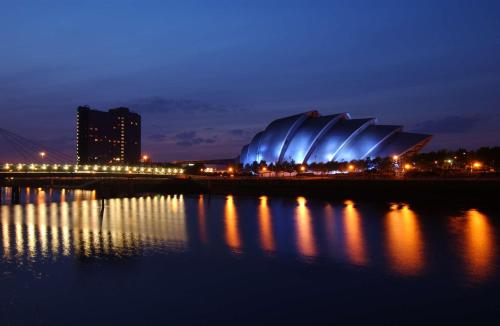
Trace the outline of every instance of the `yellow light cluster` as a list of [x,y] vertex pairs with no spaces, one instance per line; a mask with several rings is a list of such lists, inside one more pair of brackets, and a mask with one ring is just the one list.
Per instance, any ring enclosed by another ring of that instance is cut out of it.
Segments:
[[4,171],[21,172],[43,172],[48,171],[52,172],[73,173],[92,173],[135,174],[164,175],[183,174],[185,170],[178,168],[149,167],[125,166],[87,165],[52,164],[54,165],[42,164],[37,164],[33,163],[29,164],[25,164],[21,163],[17,164],[6,163],[2,166]]

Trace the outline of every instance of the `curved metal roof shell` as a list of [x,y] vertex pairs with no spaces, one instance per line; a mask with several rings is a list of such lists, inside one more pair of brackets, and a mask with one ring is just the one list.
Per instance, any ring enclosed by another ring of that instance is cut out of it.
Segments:
[[386,157],[394,155],[400,156],[410,152],[419,150],[430,140],[432,136],[424,134],[402,132],[402,126],[382,125],[377,125],[375,118],[359,119],[352,119],[348,113],[344,113],[322,116],[316,111],[311,111],[275,120],[268,125],[265,130],[256,134],[250,143],[242,148],[240,159],[241,164],[251,164],[255,161],[265,161],[269,164],[287,161],[298,163],[325,163],[331,161],[347,161],[363,159],[369,157]]

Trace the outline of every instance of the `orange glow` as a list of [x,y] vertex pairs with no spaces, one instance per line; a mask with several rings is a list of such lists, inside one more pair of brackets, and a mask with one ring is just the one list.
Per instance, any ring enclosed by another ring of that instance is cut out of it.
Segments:
[[208,241],[205,210],[204,204],[204,200],[203,195],[200,195],[198,201],[198,212],[200,235],[200,239],[202,243],[206,244]]
[[36,199],[36,204],[38,205],[45,204],[46,198],[46,194],[44,190],[40,189],[38,189]]
[[[56,260],[59,256],[68,256],[74,253],[88,256],[103,251],[107,253],[116,253],[121,255],[134,252],[143,244],[167,243],[170,250],[182,249],[187,243],[187,237],[184,206],[182,196],[166,199],[162,196],[149,200],[137,199],[143,206],[138,211],[136,199],[107,199],[105,218],[100,220],[99,201],[86,198],[78,202],[72,202],[70,207],[66,201],[60,204],[54,203],[47,206],[45,202],[26,205],[24,210],[21,205],[14,206],[12,216],[6,205],[0,208],[0,235],[3,241],[3,254],[6,259],[10,257],[20,261],[51,257]],[[177,206],[174,212],[172,205]]]
[[46,155],[46,152],[42,151],[43,152],[39,152],[39,156],[43,159]]
[[409,164],[405,164],[404,166],[405,170],[410,170],[412,167],[413,166]]
[[482,167],[482,163],[480,162],[474,162],[473,165],[474,168],[478,168],[477,169]]
[[493,268],[495,256],[495,241],[493,231],[487,216],[474,209],[465,212],[465,218],[458,218],[453,220],[454,227],[458,230],[463,230],[462,238],[463,254],[468,274],[473,280],[478,281],[485,280],[493,274]]
[[265,196],[260,196],[260,203],[259,207],[258,214],[260,233],[260,239],[262,248],[266,251],[274,251],[275,249],[274,237],[273,235],[271,211],[270,210],[267,203],[268,198]]
[[304,172],[306,170],[305,166],[301,166],[300,169],[300,171]]
[[358,211],[355,207],[353,201],[347,200],[344,204],[346,205],[344,209],[343,220],[344,218],[344,229],[346,240],[346,246],[347,254],[350,260],[353,264],[360,265],[366,265],[367,263],[365,244],[361,222],[361,217]]
[[225,209],[224,213],[226,232],[226,242],[228,246],[234,249],[239,249],[241,246],[241,242],[239,233],[238,228],[238,218],[236,208],[234,201],[233,196],[230,195],[226,197]]
[[296,221],[297,245],[299,253],[305,256],[315,256],[317,252],[313,231],[312,224],[312,220],[309,209],[306,205],[307,200],[303,197],[298,197],[297,200],[298,205],[296,209],[295,218]]
[[353,165],[349,165],[348,168],[351,172],[352,171],[354,170],[354,166]]
[[392,269],[401,274],[408,275],[417,275],[421,273],[424,267],[424,247],[421,234],[418,217],[406,204],[401,209],[394,205],[386,216],[386,232],[387,236],[386,240],[387,248],[387,252]]
[[396,155],[392,155],[394,156],[392,157],[394,161],[396,161],[400,158]]
[[266,166],[265,168],[264,166],[262,169],[262,172],[266,172],[267,170]]
[[149,160],[149,156],[147,155],[143,155],[142,158],[144,162],[148,161]]
[[9,207],[5,205],[1,207],[1,218],[3,250],[3,258],[7,260],[11,259],[10,258],[10,250],[11,252],[10,243],[10,237],[9,226],[10,216]]

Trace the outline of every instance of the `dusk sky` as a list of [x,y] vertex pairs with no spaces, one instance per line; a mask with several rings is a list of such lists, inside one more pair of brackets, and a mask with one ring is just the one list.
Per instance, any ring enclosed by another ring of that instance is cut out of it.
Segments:
[[105,110],[124,105],[143,116],[143,150],[157,160],[228,158],[237,156],[242,146],[273,119],[314,109],[323,114],[350,112],[352,117],[377,117],[380,124],[403,124],[407,131],[427,132],[436,135],[426,149],[490,146],[500,144],[500,1],[438,1],[123,1],[0,1],[0,127],[53,146],[74,155],[76,108],[81,104]]

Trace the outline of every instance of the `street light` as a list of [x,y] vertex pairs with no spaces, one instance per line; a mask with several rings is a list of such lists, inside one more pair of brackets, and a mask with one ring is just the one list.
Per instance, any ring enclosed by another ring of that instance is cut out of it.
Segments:
[[477,161],[473,163],[471,167],[471,172],[473,172],[473,169],[478,169],[478,170],[482,167],[482,163]]
[[143,162],[147,162],[149,160],[149,156],[147,155],[143,155],[142,158]]
[[301,167],[300,165],[300,171],[303,172],[306,170],[306,167],[302,165]]
[[38,153],[40,154],[38,155],[42,158],[40,159],[44,159],[45,155],[46,157],[46,152],[42,151]]

